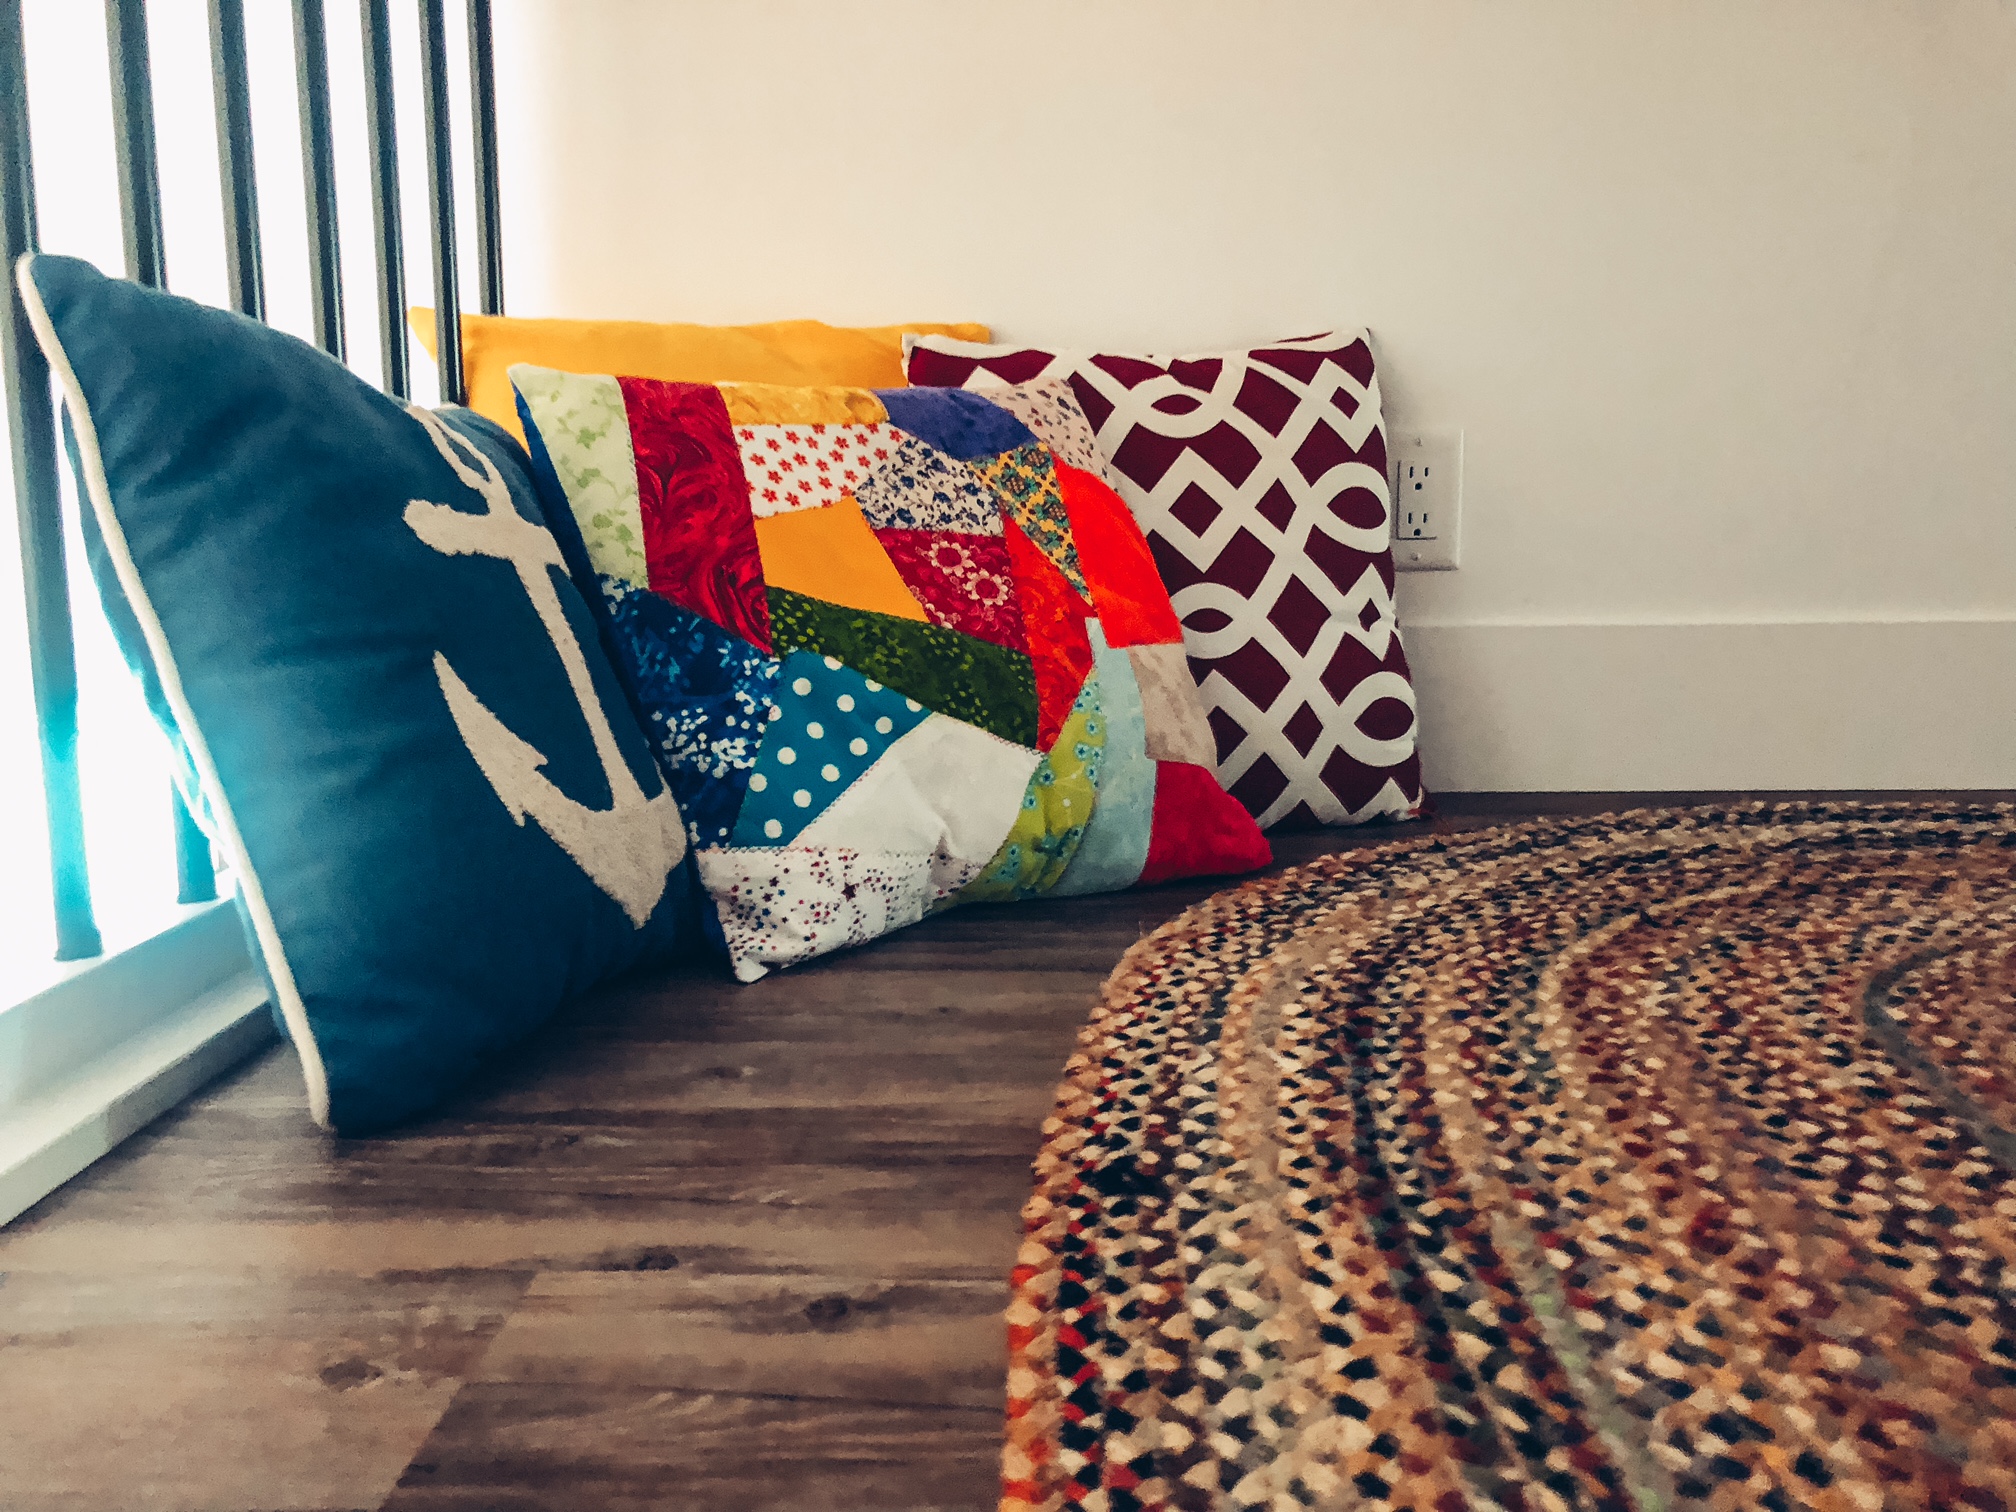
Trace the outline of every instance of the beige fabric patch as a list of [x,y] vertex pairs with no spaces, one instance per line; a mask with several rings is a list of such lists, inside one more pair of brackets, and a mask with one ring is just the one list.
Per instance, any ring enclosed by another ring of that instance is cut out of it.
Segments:
[[1215,744],[1181,644],[1128,646],[1127,653],[1142,695],[1146,753],[1150,759],[1186,762],[1213,769],[1216,761]]

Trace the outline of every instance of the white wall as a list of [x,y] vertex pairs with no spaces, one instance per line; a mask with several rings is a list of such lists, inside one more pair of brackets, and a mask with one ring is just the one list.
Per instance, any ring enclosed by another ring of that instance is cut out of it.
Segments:
[[1086,0],[656,3],[652,0],[499,0],[510,294],[514,312],[713,320],[981,318],[1003,335],[1186,350],[1360,321],[1374,329],[1393,415],[1466,430],[1463,568],[1405,579],[1402,608],[1421,678],[1431,778],[1445,788],[2016,785],[2016,6],[2009,0]]

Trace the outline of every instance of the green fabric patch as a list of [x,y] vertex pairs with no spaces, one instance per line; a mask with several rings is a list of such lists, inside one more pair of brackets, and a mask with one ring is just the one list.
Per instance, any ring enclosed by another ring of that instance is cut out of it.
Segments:
[[998,851],[982,872],[943,905],[1028,898],[1047,892],[1060,881],[1079,848],[1095,806],[1106,732],[1095,670],[1080,690],[1051,750],[1045,754],[1030,779],[1020,811]]
[[833,604],[774,587],[767,590],[775,654],[803,650],[837,659],[866,677],[919,702],[927,708],[977,726],[1010,741],[1034,748],[1038,737],[1038,705],[1033,668],[1027,656],[962,633],[928,623]]

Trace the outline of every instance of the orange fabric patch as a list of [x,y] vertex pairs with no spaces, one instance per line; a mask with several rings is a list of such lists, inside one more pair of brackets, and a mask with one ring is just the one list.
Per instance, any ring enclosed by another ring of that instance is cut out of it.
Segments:
[[732,424],[739,427],[763,424],[880,424],[888,421],[888,412],[873,390],[849,387],[806,387],[745,383],[719,385]]
[[1035,546],[1012,520],[1003,520],[1004,535],[1017,588],[1027,648],[1034,671],[1038,705],[1038,749],[1049,750],[1093,667],[1093,653],[1085,622],[1095,613],[1046,555]]
[[1181,643],[1181,628],[1146,541],[1126,504],[1106,482],[1057,460],[1055,467],[1077,547],[1078,559],[1108,644],[1116,649],[1135,645]]
[[851,495],[834,504],[758,518],[754,524],[766,586],[785,590],[836,605],[925,622],[929,618],[869,526]]

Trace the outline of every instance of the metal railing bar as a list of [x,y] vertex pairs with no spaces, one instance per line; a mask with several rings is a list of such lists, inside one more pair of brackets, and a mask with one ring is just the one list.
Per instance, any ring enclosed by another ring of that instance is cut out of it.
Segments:
[[242,0],[208,0],[221,188],[223,192],[227,268],[232,306],[238,312],[263,321],[265,317],[263,275]]
[[[139,284],[163,289],[167,285],[145,0],[105,0],[117,169],[128,276]],[[194,821],[179,791],[170,786],[170,802],[176,861],[178,902],[208,902],[217,896],[209,840]]]
[[293,0],[293,14],[297,83],[308,221],[309,268],[316,342],[340,362],[345,355],[341,279],[341,263],[333,143],[330,120],[326,26],[322,0]]
[[400,400],[410,396],[406,326],[406,302],[394,83],[387,0],[359,0],[365,57],[364,74],[368,147],[372,165],[373,217],[384,390]]
[[503,277],[492,17],[490,0],[468,0],[468,34],[474,142],[480,308],[483,314],[503,314]]
[[212,901],[218,897],[212,849],[209,837],[195,821],[179,789],[171,783],[170,792],[177,878],[177,901],[183,905]]
[[155,139],[145,0],[106,0],[105,7],[117,167],[121,196],[122,226],[128,277],[149,287],[164,288],[167,283]]
[[36,246],[34,185],[29,130],[25,51],[20,0],[0,0],[0,267],[7,279],[7,318],[0,325],[0,357],[15,490],[33,698],[38,722],[57,959],[67,961],[99,956],[103,947],[93,910],[86,853],[77,753],[77,676],[68,595],[54,416],[48,370],[13,282],[14,262]]
[[430,208],[432,217],[438,366],[442,404],[462,404],[465,394],[461,352],[452,147],[448,108],[447,56],[443,0],[421,0],[423,43],[421,51]]

